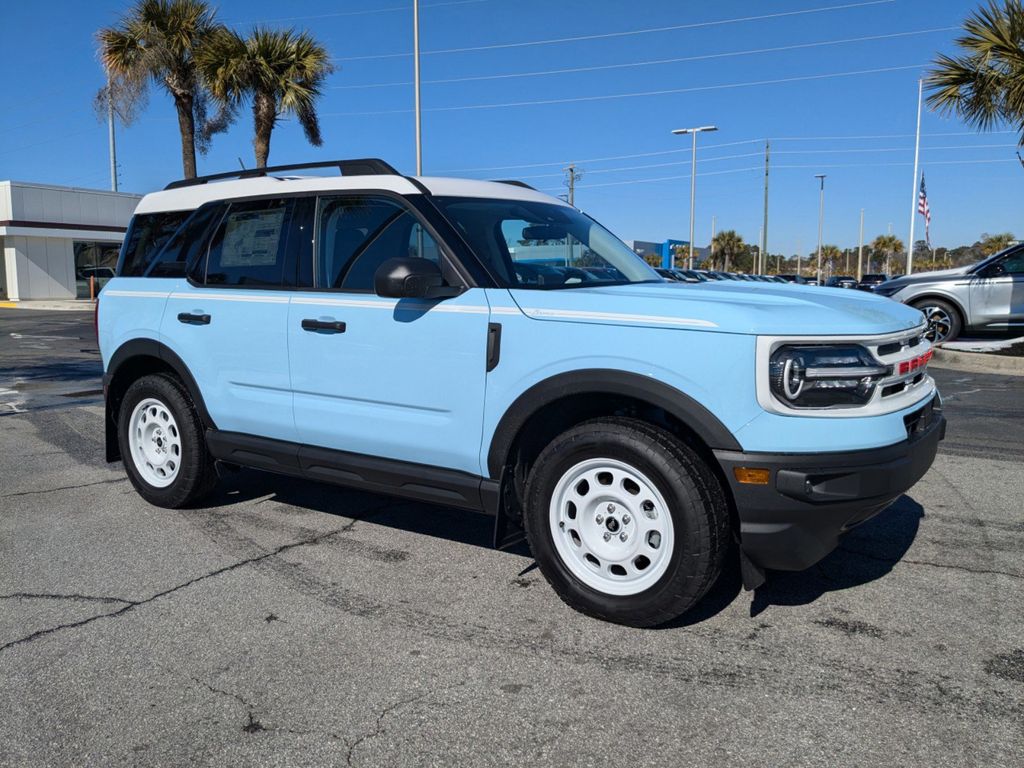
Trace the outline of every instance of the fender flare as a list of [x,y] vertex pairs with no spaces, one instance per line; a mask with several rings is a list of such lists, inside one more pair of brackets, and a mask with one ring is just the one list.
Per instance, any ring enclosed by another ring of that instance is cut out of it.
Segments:
[[594,394],[620,395],[643,401],[661,408],[687,426],[712,449],[738,451],[742,449],[730,430],[704,406],[678,389],[648,376],[614,369],[582,369],[554,375],[535,384],[520,395],[508,408],[500,420],[491,439],[487,462],[490,478],[500,479],[503,467],[516,438],[527,421],[541,408],[567,396]]
[[112,356],[103,377],[103,385],[105,405],[105,437],[107,461],[116,461],[120,456],[116,430],[117,409],[121,403],[112,401],[110,387],[123,365],[133,359],[141,357],[147,357],[159,359],[174,371],[185,387],[203,424],[206,429],[216,429],[215,424],[207,409],[199,387],[185,362],[172,350],[166,345],[154,339],[132,339],[121,345]]

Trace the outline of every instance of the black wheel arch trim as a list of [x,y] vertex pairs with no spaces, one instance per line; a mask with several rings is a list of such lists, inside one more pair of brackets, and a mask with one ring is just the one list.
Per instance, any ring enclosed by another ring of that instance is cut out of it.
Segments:
[[170,367],[183,383],[196,409],[204,428],[215,430],[216,426],[205,405],[200,389],[187,365],[177,354],[166,345],[154,339],[132,339],[121,345],[112,356],[103,377],[103,382],[105,405],[106,457],[107,461],[117,461],[120,457],[116,431],[117,410],[120,402],[113,402],[108,389],[116,377],[119,369],[130,360],[141,357],[157,358]]
[[690,396],[667,384],[643,375],[614,369],[582,369],[554,375],[535,384],[520,395],[505,411],[492,437],[488,454],[488,470],[490,477],[499,479],[516,438],[527,421],[541,408],[567,396],[591,394],[620,395],[643,401],[663,409],[688,427],[713,450],[740,451],[741,447],[731,432],[705,407]]

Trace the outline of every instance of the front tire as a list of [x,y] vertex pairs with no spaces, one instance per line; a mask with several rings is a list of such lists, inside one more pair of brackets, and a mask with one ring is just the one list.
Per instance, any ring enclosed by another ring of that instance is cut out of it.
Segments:
[[573,608],[600,619],[638,627],[657,626],[679,616],[699,601],[719,576],[728,546],[729,512],[720,483],[701,456],[671,434],[636,419],[600,418],[580,424],[557,437],[539,455],[527,480],[524,520],[528,540],[539,567],[560,597]]
[[121,403],[118,421],[118,437],[121,455],[128,477],[141,496],[152,505],[168,508],[178,508],[192,504],[210,491],[216,482],[216,472],[206,446],[203,428],[190,397],[178,380],[167,374],[153,374],[138,379],[129,386]]
[[959,311],[948,302],[938,299],[924,299],[912,305],[924,314],[928,325],[925,336],[934,344],[952,341],[958,337],[962,330],[962,321]]

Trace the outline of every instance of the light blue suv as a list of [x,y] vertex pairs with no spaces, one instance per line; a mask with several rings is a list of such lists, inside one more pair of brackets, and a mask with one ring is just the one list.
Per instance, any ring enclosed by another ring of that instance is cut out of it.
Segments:
[[97,312],[106,399],[107,459],[121,459],[134,486],[149,503],[171,508],[194,504],[215,484],[219,466],[245,466],[493,514],[497,547],[526,538],[543,573],[566,603],[593,616],[636,626],[658,625],[683,613],[704,595],[724,568],[739,568],[749,589],[763,582],[765,569],[804,569],[831,552],[842,534],[880,511],[924,476],[946,429],[937,391],[926,369],[931,353],[921,312],[892,301],[848,290],[727,282],[665,282],[624,244],[581,211],[519,183],[404,177],[381,160],[333,162],[341,176],[295,176],[309,166],[286,166],[179,181],[142,199],[128,231],[115,278],[102,291]]

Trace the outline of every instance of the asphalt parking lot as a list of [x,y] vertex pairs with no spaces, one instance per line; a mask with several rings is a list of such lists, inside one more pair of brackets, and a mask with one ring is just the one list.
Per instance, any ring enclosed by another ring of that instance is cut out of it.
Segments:
[[150,507],[133,492],[119,464],[104,464],[99,361],[89,313],[0,310],[0,764],[5,765],[693,765],[1023,765],[1024,753],[1024,378],[935,369],[951,425],[932,471],[893,507],[849,535],[838,551],[807,573],[774,575],[753,595],[725,577],[695,611],[669,628],[642,631],[600,623],[565,608],[543,580],[528,553],[489,550],[489,518],[245,471],[223,478],[207,508],[174,512]]

